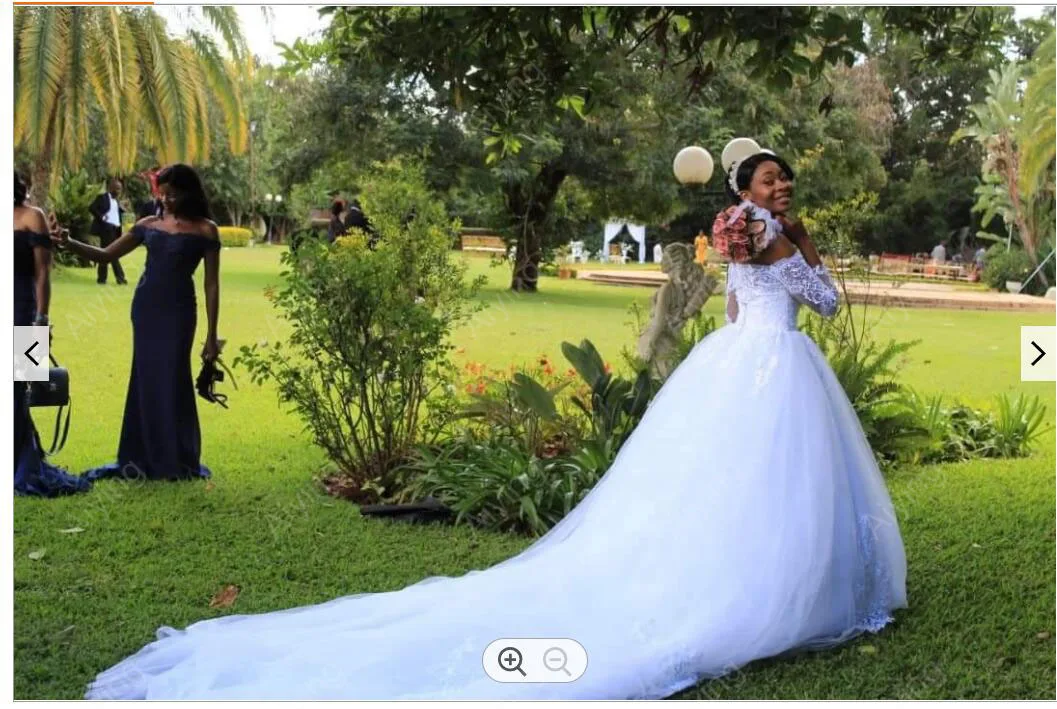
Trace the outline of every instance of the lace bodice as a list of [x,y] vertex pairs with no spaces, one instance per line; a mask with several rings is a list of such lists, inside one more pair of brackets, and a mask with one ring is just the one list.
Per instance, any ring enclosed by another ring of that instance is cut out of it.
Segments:
[[764,327],[788,330],[796,328],[797,312],[802,303],[825,317],[835,315],[838,303],[838,293],[825,267],[821,265],[814,267],[808,265],[801,254],[797,253],[768,265],[744,264],[729,264],[727,278],[727,323],[736,323],[742,327]]

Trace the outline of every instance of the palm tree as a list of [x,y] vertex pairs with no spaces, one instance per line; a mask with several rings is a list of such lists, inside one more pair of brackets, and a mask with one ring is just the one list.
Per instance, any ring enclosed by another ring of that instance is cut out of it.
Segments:
[[169,36],[164,19],[151,8],[90,7],[16,7],[14,18],[14,143],[26,149],[34,160],[33,187],[36,196],[43,196],[62,168],[77,169],[87,149],[90,116],[98,111],[104,119],[107,167],[118,174],[133,171],[140,146],[153,150],[160,162],[200,162],[208,159],[210,149],[209,110],[212,102],[222,111],[232,152],[241,153],[248,142],[248,128],[242,107],[240,77],[250,70],[250,59],[234,7],[202,6],[201,14],[222,37],[230,58],[225,57],[214,38],[201,31],[191,31],[181,40]]
[[[976,190],[978,200],[974,209],[983,213],[982,223],[985,227],[995,215],[1001,215],[1006,223],[1015,225],[1019,242],[1034,264],[1039,266],[1041,247],[1045,246],[1045,229],[1039,221],[1048,213],[1041,201],[1046,197],[1035,189],[1035,181],[1030,181],[1030,192],[1021,192],[1023,170],[1022,166],[1026,120],[1023,87],[1025,67],[1017,62],[1009,62],[999,71],[990,71],[991,81],[985,103],[970,107],[975,124],[958,130],[952,138],[952,143],[969,136],[980,143],[986,151],[982,172],[982,182]],[[1040,281],[1048,285],[1045,274],[1039,273]]]
[[1033,199],[1037,194],[1048,190],[1052,200],[1053,184],[1052,166],[1057,155],[1057,130],[1057,101],[1055,89],[1057,82],[1057,65],[1055,61],[1055,36],[1052,32],[1034,54],[1034,74],[1029,77],[1023,101],[1023,119],[1019,127],[1018,136],[1022,157],[1020,168],[1020,190],[1025,199]]

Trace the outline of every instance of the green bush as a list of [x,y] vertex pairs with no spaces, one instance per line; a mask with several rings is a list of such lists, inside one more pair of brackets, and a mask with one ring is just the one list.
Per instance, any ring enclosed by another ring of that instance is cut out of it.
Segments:
[[245,247],[250,243],[253,237],[252,231],[248,228],[229,226],[218,227],[221,244],[225,247]]
[[[451,330],[468,318],[480,280],[470,284],[465,281],[466,265],[450,257],[449,246],[459,226],[448,219],[443,207],[428,191],[421,170],[394,163],[375,167],[364,179],[369,201],[365,206],[381,239],[375,251],[356,241],[335,249],[324,241],[308,240],[283,255],[283,287],[271,297],[293,330],[286,344],[244,346],[236,363],[248,369],[254,382],[274,381],[282,401],[298,413],[315,441],[336,467],[352,500],[371,503],[395,493],[395,470],[406,461],[416,443],[432,443],[425,403],[432,393],[451,388],[453,379],[449,358]],[[415,219],[405,219],[413,209]]]
[[[88,235],[92,220],[89,208],[96,197],[103,190],[92,180],[84,170],[76,172],[65,172],[57,183],[51,190],[48,197],[49,206],[61,225],[69,230],[71,237],[80,241],[90,241],[94,239]],[[66,249],[55,251],[55,259],[60,265],[85,267],[91,265],[88,261],[78,257]]]
[[812,313],[804,321],[803,332],[813,339],[825,356],[852,405],[879,464],[884,468],[913,457],[930,443],[929,432],[917,410],[907,403],[907,390],[897,379],[901,356],[918,343],[890,341],[882,346],[872,341],[867,334],[866,311],[862,310],[861,320],[856,319],[855,310],[846,301],[836,317],[828,320]]
[[466,414],[485,426],[465,426],[449,439],[437,445],[419,447],[408,464],[401,468],[399,483],[404,489],[397,499],[408,500],[432,496],[456,511],[456,523],[464,522],[490,529],[542,534],[575,507],[607,471],[621,447],[641,419],[659,384],[642,369],[632,380],[613,375],[591,342],[585,340],[578,346],[563,342],[562,349],[580,380],[579,390],[558,400],[558,393],[573,382],[560,380],[547,386],[521,371],[491,393],[476,395]]
[[1051,429],[1047,422],[1047,409],[1036,396],[1031,398],[1021,395],[1012,401],[1005,395],[1000,395],[996,401],[997,409],[995,424],[996,430],[995,457],[1022,457],[1030,454],[1034,440]]
[[455,524],[467,523],[490,530],[542,535],[573,509],[596,483],[600,475],[562,459],[545,460],[526,453],[519,441],[498,435],[481,438],[464,435],[440,446],[420,447],[401,472],[410,478],[400,499],[411,500],[432,496],[449,507],[456,513]]
[[1005,292],[1007,281],[1023,281],[1033,270],[1030,258],[1027,253],[1018,248],[1012,248],[1007,251],[1004,244],[997,244],[988,249],[985,259],[985,265],[983,275],[983,280],[989,287]]

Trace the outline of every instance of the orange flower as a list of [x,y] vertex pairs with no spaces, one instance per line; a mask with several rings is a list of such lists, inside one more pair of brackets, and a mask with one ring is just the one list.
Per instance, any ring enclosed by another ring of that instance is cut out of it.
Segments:
[[566,373],[567,376],[572,377],[576,375],[576,372],[574,368],[569,368]]
[[554,368],[548,364],[544,367],[544,373],[549,376],[554,374]]
[[471,384],[467,384],[466,387],[466,392],[472,394],[473,392],[473,385]]
[[604,366],[604,369],[606,373],[612,373],[612,368],[611,366],[607,361]]
[[480,395],[480,394],[484,394],[486,387],[485,383],[483,381],[479,381],[476,388],[476,393]]

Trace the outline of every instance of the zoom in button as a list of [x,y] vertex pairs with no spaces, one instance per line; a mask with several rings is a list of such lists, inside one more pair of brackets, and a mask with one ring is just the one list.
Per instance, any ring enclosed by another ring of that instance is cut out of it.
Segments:
[[509,638],[496,640],[485,649],[482,660],[486,674],[493,680],[503,683],[566,683],[575,681],[583,675],[587,668],[587,652],[579,642],[566,638]]

